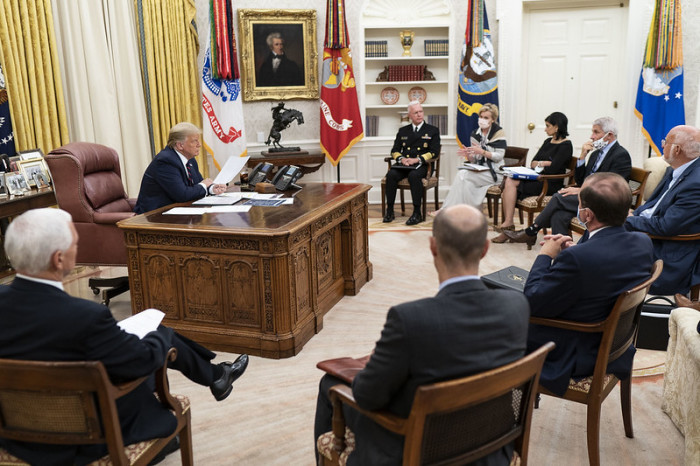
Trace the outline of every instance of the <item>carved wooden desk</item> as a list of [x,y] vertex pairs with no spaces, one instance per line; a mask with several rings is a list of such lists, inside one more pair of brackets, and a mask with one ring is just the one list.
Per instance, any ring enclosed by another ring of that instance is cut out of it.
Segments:
[[118,224],[124,231],[129,257],[129,277],[133,312],[153,307],[166,312],[164,324],[212,349],[233,352],[241,352],[273,358],[289,357],[298,353],[306,342],[322,329],[323,315],[345,295],[355,295],[372,276],[372,266],[369,260],[367,228],[367,195],[370,185],[356,184],[308,183],[296,194],[294,205],[275,207],[253,207],[246,213],[187,215],[162,215],[170,206],[124,220]]

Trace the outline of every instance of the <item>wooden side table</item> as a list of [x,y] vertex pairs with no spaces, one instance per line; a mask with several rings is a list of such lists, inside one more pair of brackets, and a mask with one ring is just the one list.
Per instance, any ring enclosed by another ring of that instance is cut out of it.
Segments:
[[325,156],[321,151],[315,152],[302,151],[282,153],[272,153],[264,151],[259,155],[251,155],[246,165],[250,168],[255,167],[258,163],[265,162],[271,163],[276,167],[280,167],[286,165],[294,165],[299,167],[304,175],[317,171],[325,162]]

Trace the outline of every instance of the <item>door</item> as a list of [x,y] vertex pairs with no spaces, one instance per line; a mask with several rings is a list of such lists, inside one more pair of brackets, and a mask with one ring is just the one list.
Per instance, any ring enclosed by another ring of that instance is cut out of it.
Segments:
[[[610,116],[618,120],[618,102],[622,96],[624,72],[621,62],[624,55],[624,46],[626,9],[618,6],[532,10],[524,16],[524,31],[527,72],[522,88],[525,102],[523,115],[515,132],[523,134],[532,158],[546,137],[544,130],[544,117],[555,111],[563,112],[568,117],[568,128],[574,147],[574,156],[578,155],[582,145],[590,136],[592,121],[601,116]],[[534,124],[534,130],[527,129],[530,123]]]

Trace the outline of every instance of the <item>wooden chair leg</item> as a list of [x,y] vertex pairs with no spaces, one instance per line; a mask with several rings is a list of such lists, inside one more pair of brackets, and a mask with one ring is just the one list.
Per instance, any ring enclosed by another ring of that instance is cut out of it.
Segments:
[[498,217],[499,219],[499,212],[500,196],[499,198],[495,198],[493,199],[494,205],[493,216],[494,222],[494,226],[498,226],[499,224]]
[[401,215],[404,216],[405,216],[405,200],[404,189],[400,189],[400,193],[401,211]]
[[523,215],[523,211],[522,209],[518,209],[519,215],[520,224],[522,225],[524,221]]
[[487,194],[486,198],[487,204],[487,210],[489,218],[493,218],[492,201],[492,200]]
[[384,183],[381,183],[381,192],[382,212],[382,216],[383,218],[386,214],[386,198],[385,193],[386,189]]
[[427,191],[424,187],[423,191],[422,202],[422,215],[424,220],[426,219],[427,215],[427,202],[428,204],[427,195]]
[[592,466],[600,466],[599,437],[600,426],[601,400],[596,403],[588,404],[587,409],[587,439],[589,459],[589,464]]
[[700,298],[700,283],[696,285],[692,286],[690,290],[690,299],[693,301],[698,301]]
[[[435,210],[436,212],[439,208],[439,185],[436,185],[434,188],[434,194]],[[700,286],[698,287],[699,289],[700,287]]]
[[180,435],[181,462],[183,466],[190,466],[194,465],[193,457],[193,453],[191,431],[191,424],[190,415],[191,414],[187,413],[188,421],[187,425],[181,430]]
[[631,376],[620,382],[620,392],[622,413],[626,437],[634,439],[631,407]]

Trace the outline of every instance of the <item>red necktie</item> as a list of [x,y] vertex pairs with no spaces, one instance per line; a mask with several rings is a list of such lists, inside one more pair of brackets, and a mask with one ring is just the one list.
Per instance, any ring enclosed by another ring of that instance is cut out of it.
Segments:
[[186,166],[188,177],[189,186],[193,186],[194,182],[193,184],[192,168],[190,163],[189,161],[186,165]]

